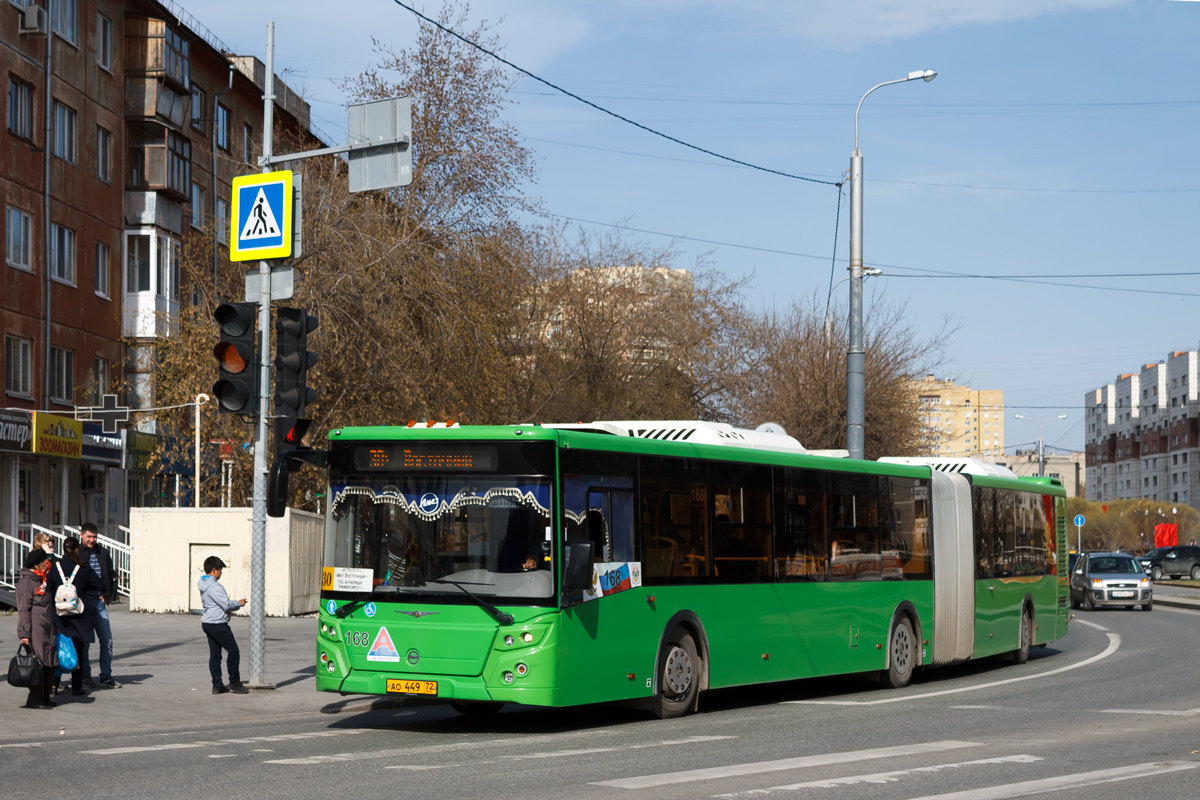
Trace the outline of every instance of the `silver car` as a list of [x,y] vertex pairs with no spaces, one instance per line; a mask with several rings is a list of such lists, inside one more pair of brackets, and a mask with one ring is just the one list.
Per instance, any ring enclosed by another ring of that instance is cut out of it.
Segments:
[[1072,607],[1091,610],[1100,606],[1121,606],[1131,610],[1135,605],[1141,605],[1143,611],[1152,611],[1153,602],[1151,581],[1142,569],[1130,555],[1122,553],[1087,553],[1079,558],[1070,577],[1070,597]]

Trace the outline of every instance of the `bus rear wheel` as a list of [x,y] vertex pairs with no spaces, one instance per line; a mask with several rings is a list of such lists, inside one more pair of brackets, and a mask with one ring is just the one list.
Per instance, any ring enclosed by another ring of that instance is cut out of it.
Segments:
[[901,616],[893,627],[888,649],[890,667],[882,672],[882,683],[891,688],[901,688],[908,685],[911,679],[916,659],[916,646],[911,623],[907,616]]
[[1015,664],[1023,664],[1027,662],[1032,645],[1033,633],[1033,628],[1032,617],[1028,607],[1024,607],[1022,611],[1019,634],[1018,648],[1012,652],[1012,659]]
[[470,716],[489,716],[498,712],[504,704],[499,702],[477,701],[451,701],[452,708],[463,715]]
[[677,717],[686,713],[695,705],[701,671],[701,665],[695,641],[686,629],[678,627],[671,632],[662,646],[659,659],[658,692],[653,698],[651,706],[655,715],[662,719]]

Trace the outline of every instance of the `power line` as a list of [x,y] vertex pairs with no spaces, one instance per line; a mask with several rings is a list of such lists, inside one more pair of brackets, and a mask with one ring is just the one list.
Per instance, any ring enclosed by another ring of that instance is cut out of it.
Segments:
[[[1041,187],[1014,187],[897,180],[870,178],[868,182],[980,191],[1045,193],[1078,194],[1171,194],[1200,192],[1200,188],[1102,189],[1088,189]],[[722,164],[693,159],[687,159],[597,146],[529,136],[523,136],[524,140],[643,158],[672,161],[727,168],[739,168],[738,165]]]
[[[1039,279],[991,275],[977,275],[919,267],[910,267],[901,265],[874,262],[864,265],[881,268],[928,272],[928,275],[898,276],[890,274],[884,277],[959,277],[1025,283],[1043,286],[1050,286],[1130,293],[1136,293],[1177,297],[1200,297],[1200,293],[1190,293],[1174,291],[1163,291],[1069,283]],[[632,227],[627,225],[599,222],[571,216],[550,213],[548,216],[569,221],[699,243],[795,257],[825,260],[824,256],[688,236]],[[1082,277],[1111,277],[1103,274],[1082,275]],[[847,259],[834,259],[843,262]]]
[[392,0],[395,4],[409,11],[421,19],[466,44],[528,77],[558,92],[605,114],[661,138],[713,157],[752,169],[780,176],[807,182],[840,187],[841,183],[807,177],[757,165],[715,152],[674,137],[625,117],[554,84],[515,64],[423,14],[401,0]]

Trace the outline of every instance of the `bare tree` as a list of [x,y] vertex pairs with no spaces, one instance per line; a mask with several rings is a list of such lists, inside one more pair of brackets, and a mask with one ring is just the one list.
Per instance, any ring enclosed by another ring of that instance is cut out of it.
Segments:
[[[846,316],[836,307],[827,319],[822,301],[815,295],[788,308],[766,312],[760,317],[754,331],[756,357],[749,360],[737,405],[738,415],[748,424],[770,420],[780,423],[809,449],[839,449],[845,447]],[[922,335],[905,305],[874,305],[865,321],[865,456],[872,459],[889,455],[919,455],[922,451],[922,434],[916,398],[909,381],[943,364],[945,348],[955,329],[948,321],[932,334]]]

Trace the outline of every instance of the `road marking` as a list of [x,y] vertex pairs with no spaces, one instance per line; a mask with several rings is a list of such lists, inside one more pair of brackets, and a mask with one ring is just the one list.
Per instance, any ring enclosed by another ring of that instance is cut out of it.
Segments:
[[941,741],[800,757],[788,759],[729,765],[724,767],[709,768],[596,782],[591,785],[631,789],[651,788],[665,785],[759,774],[780,771],[855,762],[883,758],[931,753],[983,745],[979,742]]
[[763,794],[778,791],[795,791],[808,788],[833,788],[863,784],[881,784],[897,782],[900,778],[917,773],[934,773],[949,769],[959,769],[970,766],[1015,763],[1026,764],[1044,760],[1040,757],[1025,754],[935,765],[877,773],[810,781],[806,782],[718,795],[714,797],[731,798]]
[[388,766],[384,769],[403,770],[408,770],[417,771],[456,767],[463,766],[460,764],[456,764],[452,765],[404,765]]
[[960,710],[1003,710],[1005,707],[989,705],[957,705],[955,706],[950,706],[949,709]]
[[427,754],[449,752],[475,748],[519,746],[526,744],[535,744],[559,742],[567,739],[585,737],[591,739],[614,732],[592,730],[566,734],[519,736],[481,741],[483,742],[470,741],[368,752],[355,752],[295,758],[269,760],[262,763],[271,764],[305,765],[378,759],[399,758],[410,761],[413,754]]
[[1100,631],[1108,631],[1109,629],[1099,624],[1089,621],[1081,619],[1076,618],[1075,622]]
[[1104,651],[1080,662],[1044,672],[965,687],[865,701],[843,700],[803,700],[781,701],[781,704],[803,704],[853,706],[868,706],[893,703],[961,693],[1047,677],[1081,668],[1106,658],[1116,652],[1121,642],[1120,635],[1111,632],[1106,634],[1110,643]]
[[210,754],[208,757],[212,759],[227,758],[237,757],[237,754]]
[[1154,715],[1173,716],[1192,717],[1200,715],[1200,707],[1188,710],[1160,710],[1138,709],[1118,709],[1100,710],[1096,713],[1123,714],[1136,714],[1140,715],[1145,714]]
[[624,745],[602,748],[594,748],[556,751],[521,755],[501,756],[506,760],[536,759],[619,751],[642,749],[666,746],[672,746],[732,739],[738,738],[735,736],[715,735],[711,736],[694,736],[676,740],[668,740],[643,744]]
[[185,743],[175,743],[158,745],[121,747],[81,751],[83,754],[104,755],[117,755],[133,753],[187,749],[235,744],[297,740],[346,735],[357,735],[367,732],[360,730],[346,730],[342,731],[319,731],[306,733],[253,737]]
[[1005,800],[1064,789],[1082,787],[1193,769],[1200,766],[1197,762],[1166,761],[1146,763],[1111,769],[1065,775],[1050,778],[943,794],[925,796],[913,800]]

